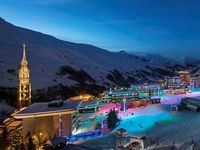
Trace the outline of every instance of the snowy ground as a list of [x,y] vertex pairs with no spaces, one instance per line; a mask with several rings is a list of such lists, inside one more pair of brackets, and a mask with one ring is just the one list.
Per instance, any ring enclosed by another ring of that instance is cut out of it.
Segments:
[[[192,141],[192,138],[196,143],[200,143],[200,132],[199,128],[200,122],[200,113],[188,111],[176,112],[170,110],[171,105],[180,103],[181,99],[184,97],[200,96],[200,93],[196,92],[196,93],[185,94],[179,95],[172,95],[166,96],[162,98],[162,103],[160,104],[147,106],[147,107],[132,109],[128,110],[124,115],[122,113],[121,116],[122,120],[118,128],[124,128],[128,131],[131,136],[148,136],[154,141],[158,142],[160,146],[164,146],[171,145],[174,141],[176,144],[176,146],[180,147],[187,143]],[[134,115],[130,114],[134,111]]]
[[[192,140],[198,145],[198,143],[200,147],[200,132],[199,128],[200,120],[200,113],[195,112],[187,111],[176,112],[171,110],[171,105],[180,103],[183,97],[187,97],[200,96],[200,92],[195,92],[195,93],[176,95],[171,95],[165,96],[161,98],[161,104],[149,105],[149,106],[131,109],[128,109],[125,113],[121,112],[118,116],[122,119],[119,125],[116,129],[123,128],[127,130],[130,136],[139,137],[146,136],[153,141],[157,143],[153,145],[149,143],[145,145],[152,148],[165,147],[171,146],[174,141],[177,148],[178,147],[188,147]],[[83,122],[82,127],[82,131],[86,130],[91,131],[90,127],[94,128],[94,122],[90,121],[95,119],[95,114],[91,115],[92,114],[86,114],[82,116],[83,121],[88,117],[88,121]]]
[[132,110],[133,113],[134,111],[134,115],[128,114],[126,112],[125,117],[121,116],[122,122],[121,120],[119,127],[116,129],[121,128],[122,128],[126,129],[129,133],[129,135],[130,135],[137,136],[135,135],[141,136],[145,135],[150,129],[156,127],[157,125],[157,123],[162,124],[175,121],[175,120],[179,120],[179,117],[173,112],[169,111],[170,107],[171,106],[167,105],[164,107],[160,105],[151,105],[149,106]]
[[162,145],[168,145],[173,143],[174,140],[177,144],[177,145],[181,145],[189,141],[190,143],[192,139],[192,137],[194,141],[200,143],[200,132],[199,128],[200,120],[200,114],[195,112],[191,112],[185,111],[183,112],[178,112],[178,114],[177,115],[179,119],[173,122],[166,124],[161,125],[156,127],[151,130],[150,129],[149,135],[152,139],[159,142],[161,146]]

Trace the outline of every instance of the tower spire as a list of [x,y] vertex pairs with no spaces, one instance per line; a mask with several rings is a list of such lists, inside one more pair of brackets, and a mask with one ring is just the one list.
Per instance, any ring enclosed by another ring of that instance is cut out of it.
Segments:
[[30,71],[28,67],[28,61],[26,59],[26,53],[25,44],[23,44],[23,57],[21,61],[21,65],[19,70],[18,73],[18,108],[20,109],[24,107],[26,107],[30,105],[31,105],[31,88],[30,75]]
[[23,59],[21,60],[26,60],[26,52],[25,48],[26,46],[27,45],[23,44]]

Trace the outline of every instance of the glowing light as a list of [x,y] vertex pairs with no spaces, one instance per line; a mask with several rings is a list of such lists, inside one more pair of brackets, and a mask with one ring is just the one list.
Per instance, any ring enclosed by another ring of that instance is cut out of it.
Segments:
[[83,94],[73,97],[69,98],[72,100],[90,100],[96,98],[92,95],[88,94]]

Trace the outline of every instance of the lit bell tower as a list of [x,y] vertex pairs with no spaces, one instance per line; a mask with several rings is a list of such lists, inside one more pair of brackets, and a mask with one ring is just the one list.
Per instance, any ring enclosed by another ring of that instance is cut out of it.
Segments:
[[18,72],[18,100],[17,105],[18,103],[18,109],[20,109],[28,106],[31,105],[31,88],[30,75],[30,71],[28,67],[28,61],[26,59],[26,55],[25,44],[23,44],[23,57],[21,61],[21,65],[20,68]]

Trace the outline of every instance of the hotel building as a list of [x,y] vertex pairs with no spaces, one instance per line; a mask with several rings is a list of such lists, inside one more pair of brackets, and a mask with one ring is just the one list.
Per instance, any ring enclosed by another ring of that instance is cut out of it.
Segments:
[[127,100],[128,101],[135,99],[138,99],[138,93],[134,90],[130,88],[126,89],[117,89],[111,90],[111,89],[108,91],[104,91],[102,95],[103,95],[103,99],[102,101],[106,103],[109,102],[117,102],[121,103],[123,98],[125,97]]
[[158,96],[160,91],[158,90],[160,90],[160,86],[157,84],[140,84],[136,85],[132,85],[131,88],[134,90],[138,92],[139,96],[139,98],[145,97]]

